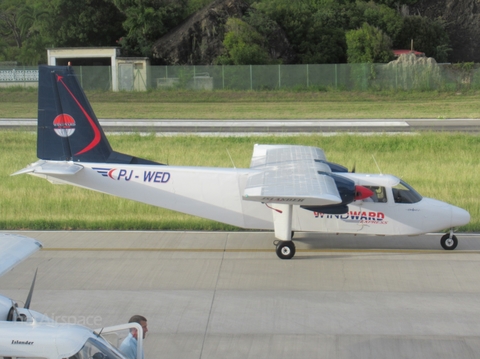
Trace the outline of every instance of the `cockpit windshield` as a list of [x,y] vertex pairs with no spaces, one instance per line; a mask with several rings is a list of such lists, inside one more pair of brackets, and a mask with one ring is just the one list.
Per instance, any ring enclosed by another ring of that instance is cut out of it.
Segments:
[[79,352],[73,356],[68,359],[125,359],[118,351],[109,345],[101,341],[94,338],[89,338],[85,344]]
[[419,193],[415,191],[412,187],[402,180],[392,188],[395,203],[416,203],[421,201],[422,197]]

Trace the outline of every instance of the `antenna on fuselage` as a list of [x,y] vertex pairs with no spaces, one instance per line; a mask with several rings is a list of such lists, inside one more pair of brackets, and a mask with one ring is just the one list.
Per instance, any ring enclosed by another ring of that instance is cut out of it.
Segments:
[[228,152],[228,147],[226,150],[229,156],[233,166],[233,168],[237,169],[236,168],[236,167],[232,158],[232,155],[231,157],[229,150]]
[[382,174],[383,174],[373,154],[372,157],[381,175]]

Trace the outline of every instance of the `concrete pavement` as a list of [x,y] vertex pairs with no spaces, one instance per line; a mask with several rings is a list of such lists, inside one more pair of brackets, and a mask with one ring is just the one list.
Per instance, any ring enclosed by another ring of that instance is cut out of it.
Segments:
[[150,329],[145,342],[146,358],[336,358],[477,358],[480,347],[480,235],[459,236],[459,245],[455,251],[444,251],[439,245],[440,235],[401,237],[336,236],[308,233],[296,233],[297,254],[293,260],[281,261],[274,253],[273,234],[265,232],[27,232],[17,232],[41,240],[45,247],[0,279],[1,293],[21,301],[26,298],[35,269],[40,269],[31,307],[61,321],[72,320],[94,323],[103,326],[118,324],[137,313],[147,316]]

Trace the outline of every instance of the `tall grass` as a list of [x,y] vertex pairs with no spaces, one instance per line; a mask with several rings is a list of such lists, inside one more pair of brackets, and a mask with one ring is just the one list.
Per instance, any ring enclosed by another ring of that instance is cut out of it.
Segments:
[[[257,143],[278,143],[310,145],[323,148],[329,161],[339,163],[351,168],[355,166],[357,172],[378,173],[377,162],[381,172],[395,174],[414,186],[422,195],[451,203],[468,210],[472,218],[471,223],[460,230],[469,231],[480,231],[479,185],[480,179],[480,162],[477,155],[480,151],[480,137],[472,134],[422,133],[414,136],[393,136],[382,134],[370,136],[356,135],[343,135],[328,137],[320,135],[281,137],[205,137],[183,136],[175,137],[141,136],[137,134],[129,134],[110,136],[112,147],[121,152],[173,165],[229,167],[235,166],[239,168],[249,166],[253,145]],[[194,229],[215,230],[235,229],[225,225],[71,186],[53,185],[42,179],[26,175],[10,177],[9,175],[36,160],[36,134],[21,132],[2,132],[0,139],[0,230],[25,229],[139,229],[190,230]]]
[[[464,93],[446,92],[410,92],[406,91],[390,92],[354,92],[340,91],[318,92],[268,91],[198,91],[177,90],[171,91],[127,92],[86,92],[98,118],[130,118],[217,119],[310,119],[315,118],[326,119],[375,118],[477,118],[480,98],[476,92],[472,91]],[[13,92],[0,89],[0,118],[37,118],[37,93],[30,91],[21,91]]]

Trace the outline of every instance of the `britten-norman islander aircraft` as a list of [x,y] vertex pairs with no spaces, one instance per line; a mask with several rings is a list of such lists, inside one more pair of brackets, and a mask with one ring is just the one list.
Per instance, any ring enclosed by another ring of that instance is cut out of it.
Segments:
[[[131,323],[94,330],[80,325],[59,323],[44,315],[29,308],[31,301],[35,281],[35,277],[23,308],[18,307],[17,303],[10,298],[0,295],[0,357],[4,358],[79,359],[126,359],[121,353],[101,336],[101,334],[116,332],[132,328],[139,330],[137,353],[137,359],[143,358],[143,342],[142,327],[136,323]],[[8,234],[0,234],[0,276],[7,272],[23,260],[41,248],[41,244],[36,240],[24,236]]]
[[470,221],[470,214],[461,208],[436,200],[423,197],[404,181],[392,175],[361,174],[351,173],[344,167],[327,161],[323,151],[319,148],[289,145],[255,145],[250,169],[171,166],[116,152],[111,147],[71,67],[39,66],[38,132],[37,155],[40,160],[13,174],[29,173],[58,184],[69,184],[221,222],[247,229],[274,230],[277,256],[282,259],[291,259],[296,252],[292,236],[295,231],[334,233],[409,236],[450,229],[441,239],[443,249],[454,249],[459,243],[452,229],[466,224]]

